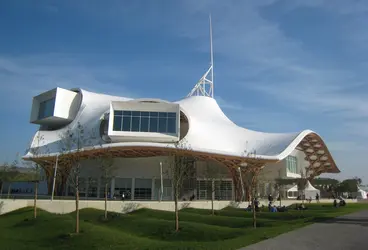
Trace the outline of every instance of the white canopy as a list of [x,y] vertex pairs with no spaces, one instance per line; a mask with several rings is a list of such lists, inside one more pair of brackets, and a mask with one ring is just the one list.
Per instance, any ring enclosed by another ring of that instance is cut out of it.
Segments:
[[289,192],[297,192],[298,190],[298,186],[296,185],[294,186],[287,191]]
[[316,195],[320,196],[320,190],[319,190],[312,186],[310,182],[308,180],[305,190],[305,196],[307,199],[310,198],[315,199]]
[[[305,191],[305,196],[306,198],[310,198],[315,199],[315,198],[317,194],[320,196],[320,190],[319,190],[312,186],[310,182],[308,180],[306,187],[304,191]],[[287,194],[288,198],[293,198],[297,197],[298,193],[298,187],[299,186],[295,185],[287,191]]]
[[367,192],[363,190],[358,187],[357,195],[357,199],[367,199]]
[[291,188],[287,190],[287,198],[296,198],[298,195],[298,186],[296,185]]

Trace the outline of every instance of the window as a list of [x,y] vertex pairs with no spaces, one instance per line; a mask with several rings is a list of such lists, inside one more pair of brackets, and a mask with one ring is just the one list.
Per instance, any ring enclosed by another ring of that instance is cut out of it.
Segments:
[[297,158],[294,156],[289,156],[286,158],[286,162],[287,170],[289,173],[293,173],[297,174],[298,173],[297,170]]
[[177,134],[177,113],[173,112],[159,112],[137,111],[129,111],[115,110],[114,113],[113,131],[140,132],[151,132],[169,134]]
[[89,177],[88,182],[87,197],[97,197],[98,185],[98,179],[96,178],[90,178]]
[[212,182],[207,180],[198,180],[197,183],[197,199],[200,200],[211,200],[212,192],[211,193],[212,187]]
[[152,198],[152,179],[135,179],[134,200],[151,200]]
[[42,102],[40,102],[39,108],[38,119],[41,119],[46,118],[52,116],[53,116],[54,112],[55,100],[55,98],[51,98],[51,99],[46,100]]
[[130,200],[131,198],[131,194],[132,188],[131,190],[132,184],[132,179],[130,178],[115,178],[115,184],[114,195],[118,200],[119,198],[121,199],[123,192],[126,200]]
[[232,181],[230,180],[216,180],[215,183],[215,200],[232,200]]

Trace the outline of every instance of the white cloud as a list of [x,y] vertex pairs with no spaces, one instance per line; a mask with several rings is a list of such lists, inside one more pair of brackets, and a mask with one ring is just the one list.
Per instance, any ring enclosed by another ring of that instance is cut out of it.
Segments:
[[[63,55],[49,54],[51,55],[44,55],[17,57],[10,57],[0,56],[0,80],[4,85],[2,92],[3,98],[8,98],[12,92],[13,99],[15,95],[18,103],[27,102],[28,104],[33,96],[53,88],[57,86],[65,88],[84,88],[88,90],[118,95],[129,96],[135,96],[131,93],[127,92],[122,83],[124,82],[124,71],[117,66],[87,66],[76,58]],[[17,107],[21,108],[22,104]]]

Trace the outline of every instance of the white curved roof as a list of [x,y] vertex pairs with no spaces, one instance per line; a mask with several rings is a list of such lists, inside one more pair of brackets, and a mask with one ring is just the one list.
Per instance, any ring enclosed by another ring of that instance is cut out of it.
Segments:
[[[304,142],[308,143],[314,140],[323,146],[328,156],[326,163],[338,172],[338,170],[332,158],[320,137],[314,132],[310,130],[306,130],[295,133],[267,133],[255,131],[240,127],[231,121],[223,112],[217,103],[215,99],[203,96],[191,96],[176,102],[180,105],[182,112],[187,116],[189,124],[189,129],[185,139],[190,146],[191,150],[207,154],[215,154],[224,156],[239,157],[244,157],[244,151],[255,153],[256,158],[271,161],[277,161],[281,160],[287,156],[299,145]],[[97,132],[97,136],[91,138],[85,145],[86,150],[102,144],[102,147],[151,147],[162,148],[170,146],[166,143],[144,142],[124,142],[104,144],[99,135],[100,117],[109,110],[110,101],[128,101],[133,99],[94,93],[84,90],[79,90],[82,95],[82,103],[76,117],[68,127],[72,130],[76,129],[78,123],[83,125],[85,131],[93,131]],[[61,134],[66,131],[66,127],[53,131],[37,131],[43,139],[40,146],[46,146],[40,154],[56,155],[60,151],[60,147],[58,143]],[[24,158],[33,158],[31,149]],[[35,139],[31,147],[36,147]],[[304,141],[310,136],[309,141]]]

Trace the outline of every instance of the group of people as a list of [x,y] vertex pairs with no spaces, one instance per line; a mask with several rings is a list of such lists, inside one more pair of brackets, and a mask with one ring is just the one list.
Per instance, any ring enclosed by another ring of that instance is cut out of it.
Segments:
[[341,197],[337,198],[339,199],[339,202],[337,202],[337,199],[334,199],[333,204],[334,207],[337,208],[342,206],[346,206],[346,204],[345,200]]
[[[285,206],[277,206],[273,204],[273,199],[272,195],[269,195],[268,198],[269,203],[268,204],[268,211],[271,212],[285,212],[287,211],[287,207]],[[254,200],[254,206],[256,212],[260,212],[261,210],[259,204],[260,206],[260,203],[258,199],[256,197]],[[244,210],[248,211],[252,211],[252,206],[253,204],[249,204],[247,208]],[[264,205],[262,205],[262,208],[264,208]]]

